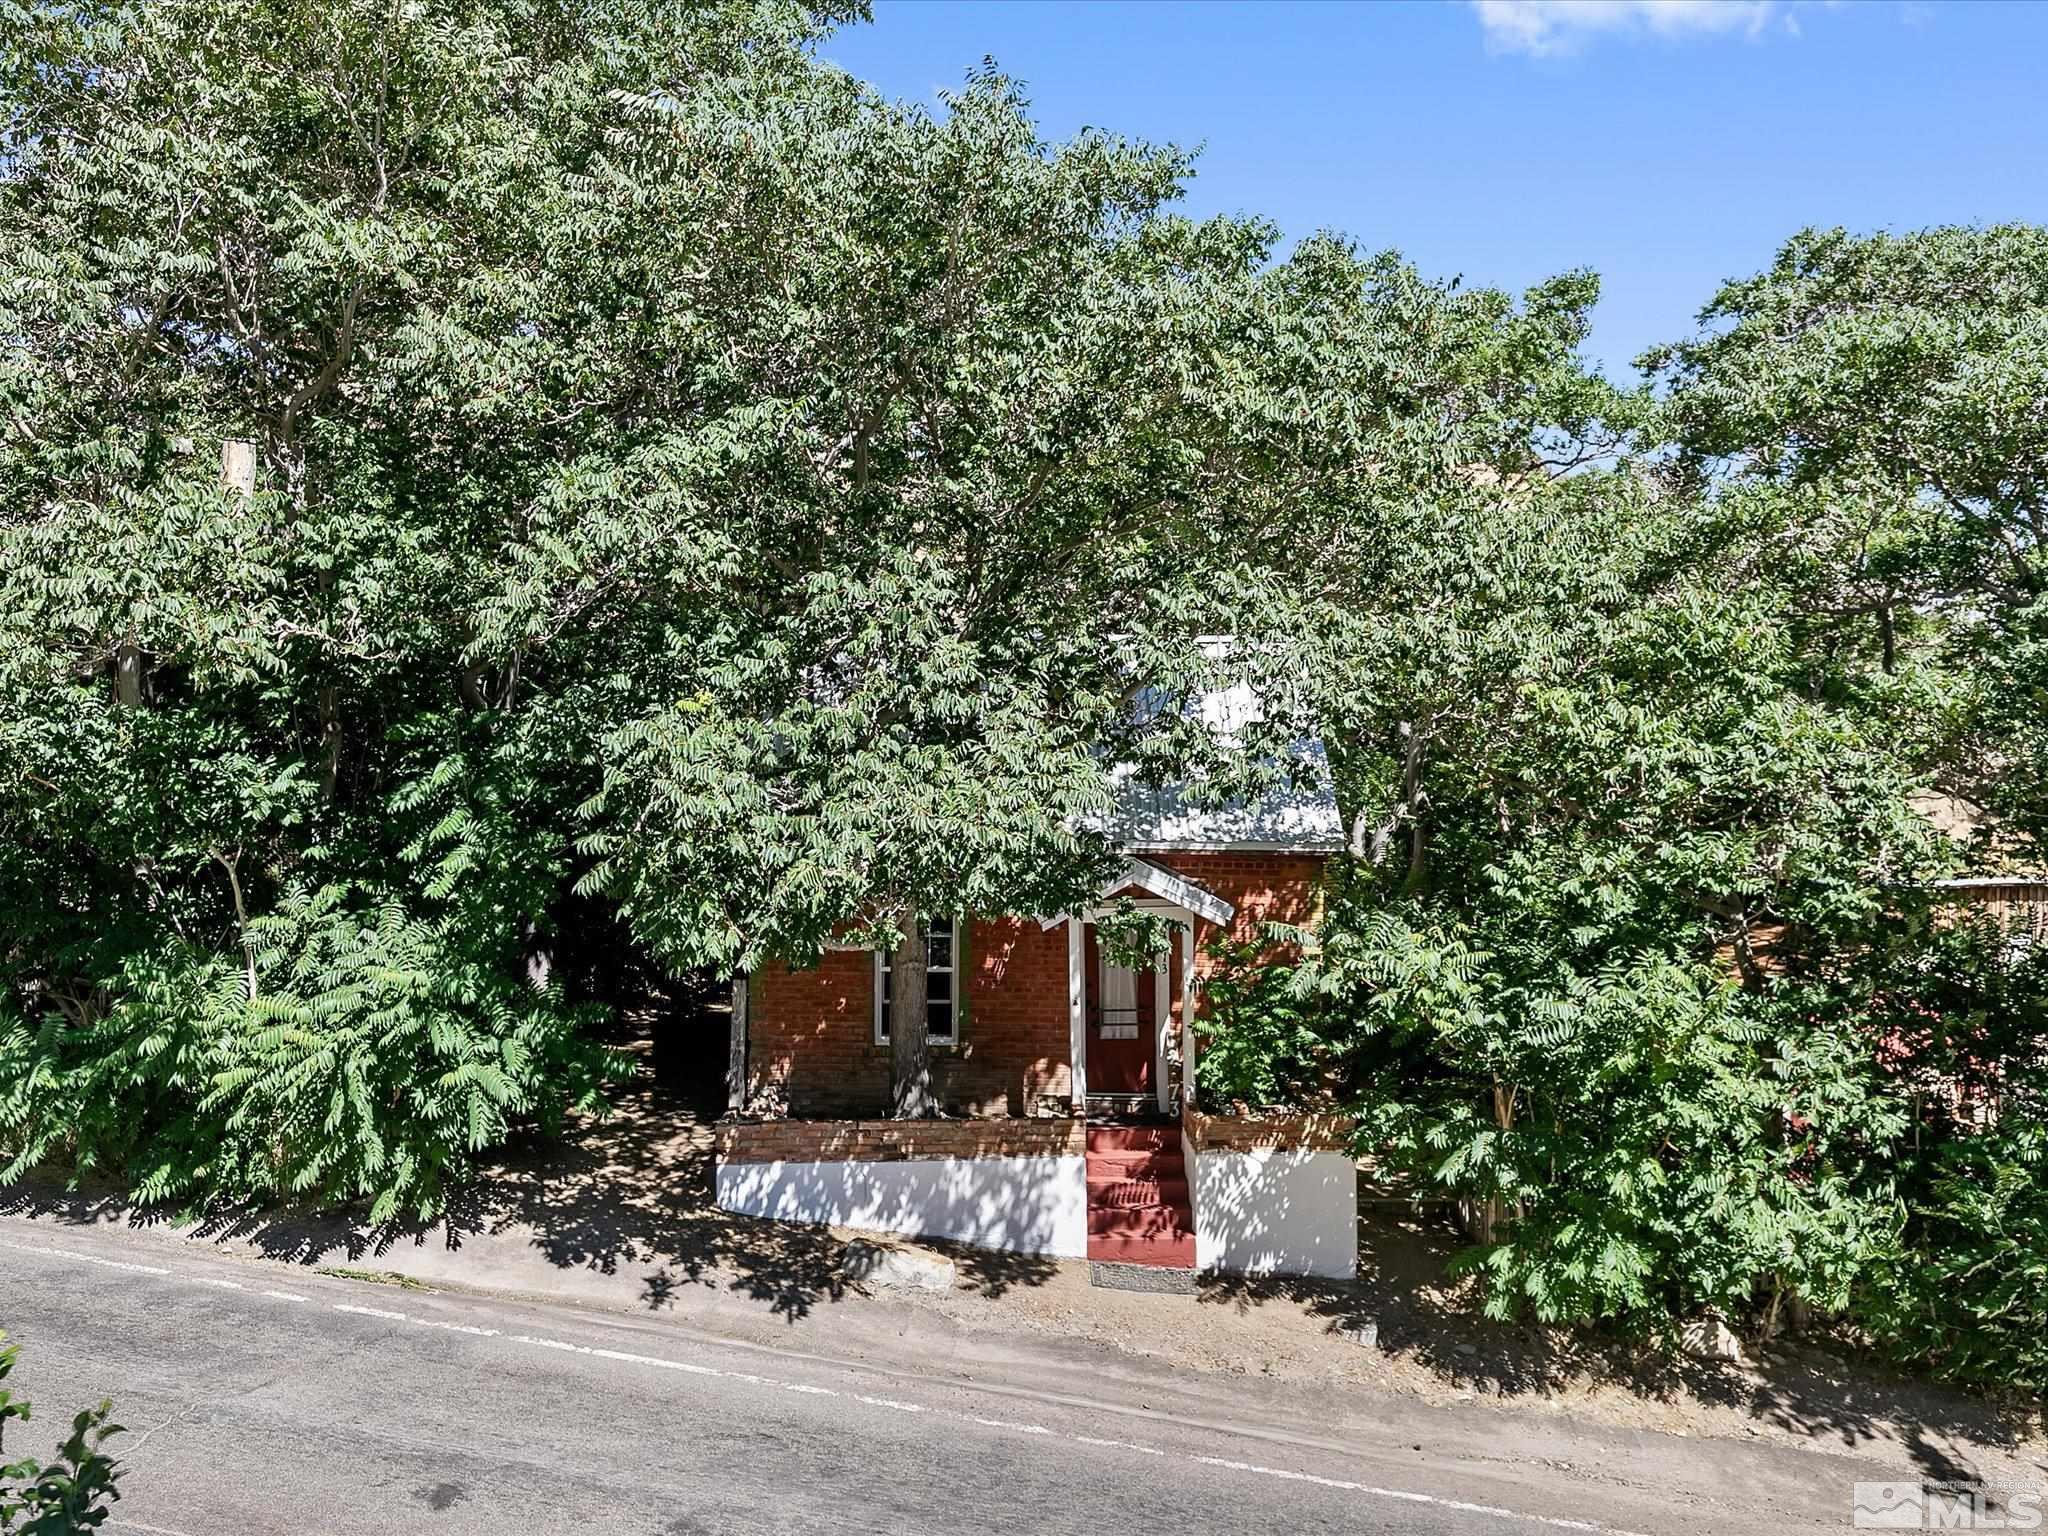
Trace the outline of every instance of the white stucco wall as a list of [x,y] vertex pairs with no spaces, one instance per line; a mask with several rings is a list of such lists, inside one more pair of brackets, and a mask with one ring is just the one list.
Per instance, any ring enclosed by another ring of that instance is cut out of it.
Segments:
[[789,1220],[953,1239],[992,1249],[1073,1258],[1086,1257],[1087,1231],[1085,1160],[1077,1155],[820,1162],[720,1162],[715,1173],[718,1205],[739,1213]]
[[1351,1155],[1343,1152],[1296,1149],[1241,1151],[1206,1149],[1189,1156],[1195,1220],[1197,1268],[1252,1275],[1281,1274],[1353,1279],[1357,1270],[1357,1170]]

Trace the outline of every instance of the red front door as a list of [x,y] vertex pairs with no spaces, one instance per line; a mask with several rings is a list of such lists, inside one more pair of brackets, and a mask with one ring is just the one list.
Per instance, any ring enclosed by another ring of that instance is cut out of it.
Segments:
[[1143,1094],[1151,1092],[1156,1040],[1156,975],[1153,967],[1130,968],[1106,964],[1092,924],[1086,931],[1087,1090],[1092,1094]]

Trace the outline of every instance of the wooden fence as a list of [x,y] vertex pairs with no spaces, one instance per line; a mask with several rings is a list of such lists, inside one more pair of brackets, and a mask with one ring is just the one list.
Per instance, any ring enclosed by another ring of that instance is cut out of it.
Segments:
[[1949,903],[1986,913],[2011,932],[2031,934],[2048,942],[2048,876],[2004,877],[2005,876],[1958,878],[1937,883]]

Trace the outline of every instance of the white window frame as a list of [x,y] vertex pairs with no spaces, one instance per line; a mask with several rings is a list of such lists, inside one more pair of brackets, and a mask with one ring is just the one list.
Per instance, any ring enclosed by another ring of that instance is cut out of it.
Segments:
[[[927,1047],[954,1047],[959,1044],[961,1031],[961,978],[959,965],[961,934],[966,922],[956,916],[942,915],[932,920],[948,924],[951,940],[949,951],[950,963],[944,966],[927,965],[928,974],[937,973],[951,976],[951,1032],[946,1034],[933,1033],[929,1028],[930,997],[927,1001]],[[885,978],[888,967],[888,952],[878,948],[872,951],[872,1029],[874,1044],[885,1047],[889,1042],[885,996]]]

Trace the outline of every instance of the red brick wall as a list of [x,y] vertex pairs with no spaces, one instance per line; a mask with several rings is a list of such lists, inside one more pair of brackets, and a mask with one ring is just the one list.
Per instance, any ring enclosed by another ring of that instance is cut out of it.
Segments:
[[[932,1050],[933,1084],[939,1102],[952,1114],[981,1117],[1061,1115],[1072,1111],[1066,933],[1064,924],[1047,931],[1031,918],[995,918],[974,921],[969,950],[969,1011],[958,1046]],[[860,1116],[884,1113],[889,1099],[890,1055],[873,1038],[873,960],[867,951],[832,951],[809,972],[771,964],[755,975],[749,990],[749,1109],[802,1116]],[[1239,941],[1256,941],[1266,921],[1306,923],[1316,916],[1324,858],[1313,854],[1172,852],[1142,855],[1204,886],[1236,906],[1230,932]],[[1197,975],[1211,968],[1200,948],[1217,936],[1213,924],[1197,923]],[[1175,955],[1171,987],[1173,1019],[1180,1018],[1179,956]]]
[[[1235,913],[1228,929],[1236,942],[1257,942],[1266,922],[1281,922],[1308,925],[1318,913],[1325,856],[1246,851],[1221,853],[1193,852],[1144,853],[1140,856],[1200,885],[1234,905]],[[1218,936],[1215,924],[1197,922],[1197,975],[1207,975],[1211,964],[1199,950]]]
[[1063,1118],[1036,1120],[900,1121],[880,1120],[781,1120],[722,1124],[716,1129],[717,1156],[724,1163],[811,1161],[895,1161],[915,1159],[1038,1156],[1082,1156],[1085,1152],[1085,1126],[1081,1120]]
[[[957,1047],[934,1047],[931,1059],[935,1094],[949,1113],[973,1116],[1025,1116],[1067,1112],[1071,1105],[1065,929],[1042,930],[1035,919],[976,919],[968,947],[968,1012]],[[749,1108],[800,1115],[871,1115],[886,1111],[891,1071],[888,1049],[873,1040],[873,959],[868,951],[832,951],[814,971],[770,965],[755,975],[749,990]]]
[[1182,1126],[1195,1149],[1244,1151],[1268,1149],[1350,1150],[1356,1123],[1343,1116],[1306,1114],[1257,1117],[1216,1116],[1185,1109]]

